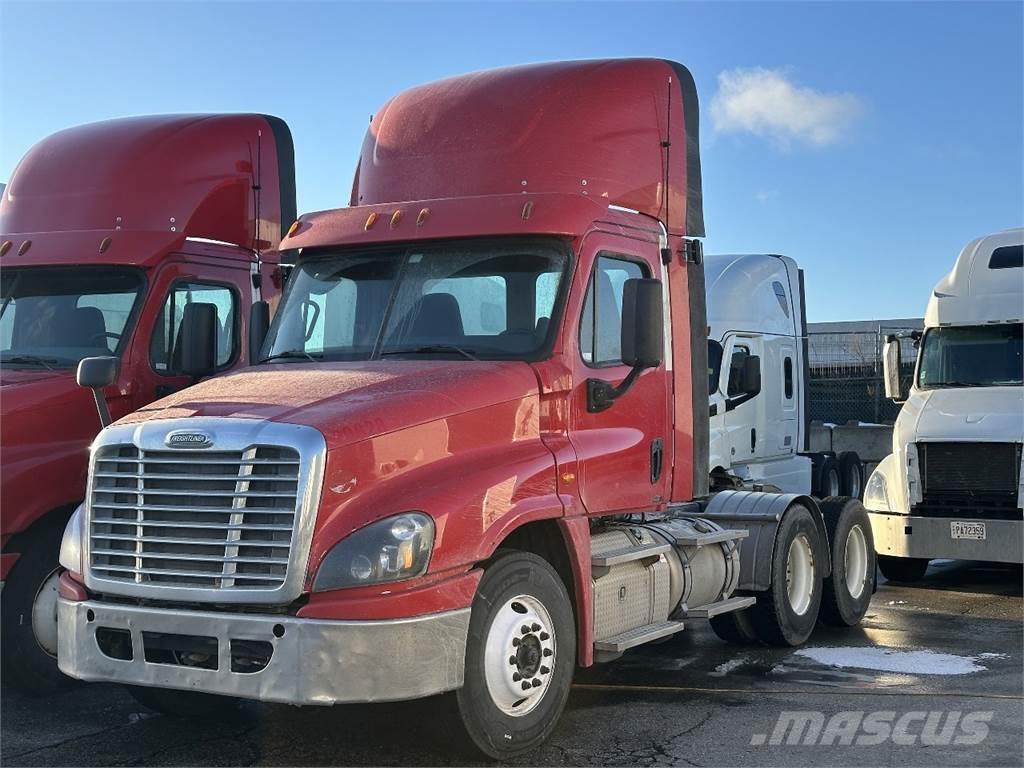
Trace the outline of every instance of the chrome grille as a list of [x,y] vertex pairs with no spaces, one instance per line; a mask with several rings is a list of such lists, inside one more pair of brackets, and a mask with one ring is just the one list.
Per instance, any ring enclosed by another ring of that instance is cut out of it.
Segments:
[[237,591],[278,589],[286,582],[301,502],[299,452],[292,448],[257,444],[240,451],[186,450],[144,450],[132,445],[97,446],[91,478],[89,563],[92,574],[101,580],[146,585]]

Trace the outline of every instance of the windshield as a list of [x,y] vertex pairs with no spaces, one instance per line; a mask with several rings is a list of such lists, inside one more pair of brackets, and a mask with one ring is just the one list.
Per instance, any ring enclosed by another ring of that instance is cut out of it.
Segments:
[[143,286],[143,276],[138,270],[123,268],[35,268],[5,268],[0,275],[0,362],[6,367],[28,367],[61,368],[74,367],[84,357],[120,354],[127,337],[136,303]]
[[1024,380],[1024,362],[1022,358],[1022,323],[978,326],[931,328],[923,338],[918,375],[918,386],[923,389],[950,387],[967,387],[1021,385]]
[[543,352],[567,261],[567,249],[555,242],[532,240],[431,244],[385,250],[328,253],[305,260],[291,273],[287,295],[276,315],[263,352],[263,358],[358,360],[425,355],[469,359],[531,359]]

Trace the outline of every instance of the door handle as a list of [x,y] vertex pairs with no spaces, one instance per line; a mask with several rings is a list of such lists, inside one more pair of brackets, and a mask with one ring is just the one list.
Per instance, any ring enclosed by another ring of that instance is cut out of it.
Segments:
[[756,429],[751,427],[750,433],[751,453],[754,453],[756,448]]
[[650,469],[651,485],[656,484],[661,475],[663,463],[663,442],[662,438],[656,438],[651,444],[651,457]]

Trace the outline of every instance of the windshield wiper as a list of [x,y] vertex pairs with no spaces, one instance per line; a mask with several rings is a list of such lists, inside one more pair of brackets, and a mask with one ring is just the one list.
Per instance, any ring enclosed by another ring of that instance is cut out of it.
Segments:
[[260,360],[259,363],[263,363],[277,359],[300,359],[304,358],[314,362],[316,362],[323,359],[323,354],[316,354],[300,350],[288,350],[271,355]]
[[470,352],[458,346],[451,344],[432,344],[415,347],[385,350],[380,353],[380,357],[395,355],[424,354],[449,353],[454,352],[470,360],[479,361],[478,357]]
[[26,354],[19,354],[15,355],[5,356],[0,357],[0,363],[10,363],[22,365],[40,365],[50,370],[54,370],[54,365],[60,365],[62,361],[56,358],[48,358],[36,355]]

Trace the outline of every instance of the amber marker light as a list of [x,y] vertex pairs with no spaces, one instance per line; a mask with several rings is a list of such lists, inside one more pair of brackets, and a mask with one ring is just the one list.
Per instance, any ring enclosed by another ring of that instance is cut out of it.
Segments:
[[24,255],[28,251],[31,246],[32,242],[31,240],[24,240],[20,247],[19,246],[18,255],[20,256]]
[[0,257],[6,255],[13,245],[11,240],[5,240],[0,246]]
[[521,213],[521,217],[523,221],[528,220],[531,216],[534,205],[533,201],[526,201],[523,206]]
[[103,239],[100,244],[99,249],[99,253],[102,254],[106,252],[110,246],[112,242],[112,238],[109,236]]
[[292,223],[287,231],[286,237],[292,236],[299,229],[300,225],[300,221],[297,220]]
[[399,210],[395,210],[393,214],[390,221],[390,227],[395,228],[400,221],[402,217],[402,212]]
[[375,224],[378,218],[378,212],[371,212],[367,218],[364,228],[365,231],[369,231]]
[[418,215],[416,222],[416,227],[422,226],[426,221],[430,214],[430,209],[425,207],[426,208],[422,208]]

